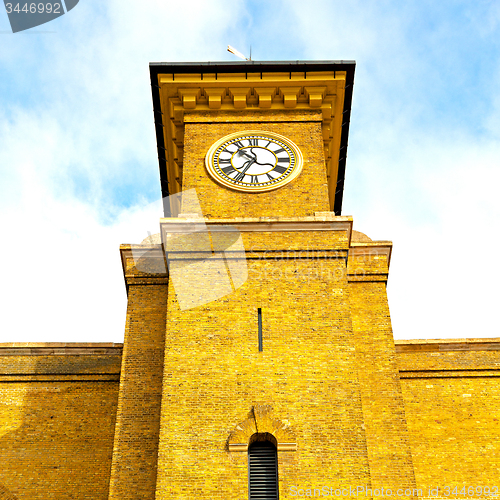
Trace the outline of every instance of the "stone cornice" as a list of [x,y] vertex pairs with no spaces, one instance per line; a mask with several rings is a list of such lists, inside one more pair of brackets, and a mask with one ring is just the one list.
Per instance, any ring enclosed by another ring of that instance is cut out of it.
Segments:
[[168,284],[168,269],[166,263],[163,247],[161,244],[123,244],[119,246],[123,273],[126,285],[127,293],[130,285],[164,285]]
[[[347,275],[350,282],[367,282],[372,281],[387,282],[392,248],[392,241],[351,241],[353,219],[349,216],[337,216],[332,212],[317,212],[314,216],[302,217],[265,217],[255,218],[247,217],[216,219],[204,219],[196,214],[183,214],[179,217],[160,219],[160,234],[155,237],[155,244],[121,245],[120,249],[123,270],[127,288],[131,285],[164,285],[168,283],[168,269],[166,263],[165,248],[169,250],[169,259],[194,260],[213,258],[213,249],[169,247],[169,238],[201,232],[215,233],[219,232],[259,233],[338,231],[345,232],[345,239],[339,240],[339,245],[334,248],[317,249],[308,253],[310,259],[347,259]],[[279,248],[277,249],[245,250],[245,258],[250,260],[255,259],[270,258],[274,259],[304,257],[301,249]],[[236,252],[232,249],[224,252],[224,259],[241,259],[241,249]]]
[[375,241],[373,242],[366,242],[361,243],[351,242],[350,248],[349,252],[351,256],[364,256],[368,257],[381,256],[385,256],[387,260],[387,267],[389,269],[392,252],[392,242],[388,241]]
[[372,241],[368,242],[351,242],[350,244],[347,270],[348,278],[350,282],[376,281],[387,282],[391,255],[392,251],[392,242],[388,241]]
[[101,383],[108,382],[120,382],[120,373],[118,372],[115,374],[51,374],[47,375],[41,374],[30,374],[10,375],[0,374],[0,383],[17,383],[40,382],[48,382],[52,383],[59,382],[97,382]]
[[282,232],[305,231],[346,231],[349,241],[352,228],[352,217],[348,216],[336,216],[330,212],[318,213],[314,216],[289,218],[279,217],[242,218],[222,219],[204,219],[197,217],[191,217],[187,214],[177,218],[164,218],[160,219],[160,223],[162,238],[163,242],[166,233],[183,233],[208,230],[211,231],[227,231],[236,229],[241,232]]

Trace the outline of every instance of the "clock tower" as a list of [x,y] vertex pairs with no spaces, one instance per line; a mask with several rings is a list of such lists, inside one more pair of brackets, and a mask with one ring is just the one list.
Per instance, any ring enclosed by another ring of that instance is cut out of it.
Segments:
[[386,295],[391,242],[375,242],[352,229],[353,220],[341,212],[355,63],[348,61],[294,62],[247,62],[235,63],[196,63],[151,64],[150,69],[164,211],[159,234],[138,245],[122,245],[121,254],[129,297],[110,485],[110,499],[285,499],[297,496],[354,496],[385,496],[372,491],[416,488]]

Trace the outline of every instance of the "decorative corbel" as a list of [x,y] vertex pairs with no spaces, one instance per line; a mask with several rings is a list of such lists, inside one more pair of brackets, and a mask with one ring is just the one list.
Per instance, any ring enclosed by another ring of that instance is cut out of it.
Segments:
[[284,105],[285,108],[295,108],[297,105],[297,100],[301,90],[301,87],[280,87],[279,90],[280,95],[283,97]]
[[204,91],[208,99],[208,104],[210,109],[220,109],[221,107],[223,95],[225,94],[226,90],[225,88],[205,88]]
[[186,109],[196,109],[197,100],[201,95],[201,88],[179,88],[178,91],[180,96],[182,100],[183,106]]
[[252,88],[246,87],[230,87],[229,90],[230,96],[232,97],[234,106],[235,108],[240,109],[247,107],[247,98],[250,94]]

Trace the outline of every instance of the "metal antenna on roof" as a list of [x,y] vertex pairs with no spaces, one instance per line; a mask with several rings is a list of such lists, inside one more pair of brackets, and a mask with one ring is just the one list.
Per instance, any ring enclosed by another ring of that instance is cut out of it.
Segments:
[[251,60],[251,52],[250,54],[250,58],[245,57],[243,54],[233,47],[229,45],[228,44],[227,50],[231,53],[244,60],[249,61]]

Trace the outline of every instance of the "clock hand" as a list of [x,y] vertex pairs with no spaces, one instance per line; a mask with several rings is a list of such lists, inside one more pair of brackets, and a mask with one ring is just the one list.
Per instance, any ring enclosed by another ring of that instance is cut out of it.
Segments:
[[[257,157],[255,153],[251,152],[250,154],[242,150],[240,150],[237,152],[238,156],[244,156],[249,159],[254,159],[255,162],[257,158]],[[252,155],[254,156],[251,156]]]
[[256,162],[256,158],[252,158],[252,159],[248,161],[244,164],[245,166],[245,168],[240,172],[244,173],[248,170],[251,165]]
[[247,170],[249,169],[252,164],[256,162],[256,159],[254,158],[252,159],[247,161],[244,165],[245,165],[243,169],[236,175],[235,180],[239,181],[243,179]]

